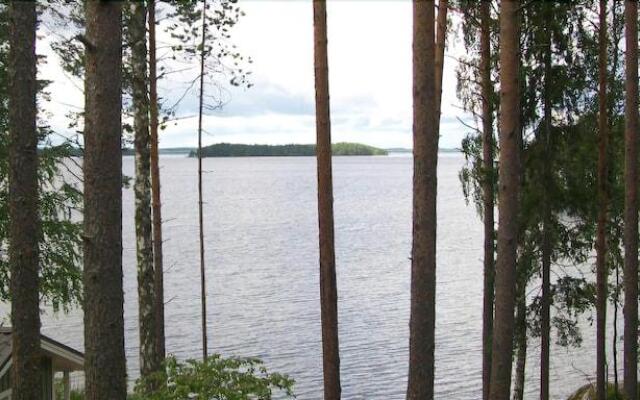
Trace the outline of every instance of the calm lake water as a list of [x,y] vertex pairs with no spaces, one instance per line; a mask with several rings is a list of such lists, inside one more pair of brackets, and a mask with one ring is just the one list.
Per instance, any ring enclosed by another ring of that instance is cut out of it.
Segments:
[[[211,351],[229,355],[261,357],[272,370],[289,374],[296,380],[296,392],[299,399],[322,399],[322,387],[317,238],[315,158],[239,158],[205,159],[205,225],[210,347]],[[412,161],[410,157],[335,157],[334,162],[335,222],[343,399],[404,399],[407,370],[410,274]],[[479,400],[481,384],[482,225],[473,206],[466,205],[457,175],[465,160],[458,154],[441,154],[439,161],[438,214],[437,356],[436,395],[442,399]],[[200,357],[200,329],[196,159],[166,156],[161,159],[165,268],[167,350],[181,358]],[[126,348],[131,379],[137,377],[138,361],[137,302],[132,188],[123,191]],[[587,326],[582,350],[553,349],[551,378],[552,397],[561,400],[595,372],[593,329]],[[78,310],[70,315],[44,316],[43,333],[81,350],[83,343],[82,315]],[[529,351],[527,399],[537,399],[539,344],[532,341]],[[124,174],[134,176],[133,157],[124,157]]]

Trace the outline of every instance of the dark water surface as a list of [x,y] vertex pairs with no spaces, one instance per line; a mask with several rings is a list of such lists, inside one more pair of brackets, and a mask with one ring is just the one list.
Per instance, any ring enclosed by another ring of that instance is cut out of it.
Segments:
[[[297,380],[296,389],[299,399],[321,399],[322,388],[317,239],[315,158],[205,158],[205,222],[210,350],[226,355],[257,356],[263,358],[272,370],[289,374]],[[412,161],[410,157],[335,157],[334,162],[335,222],[343,399],[404,399],[407,374],[411,227],[411,187]],[[473,206],[466,206],[457,175],[465,160],[458,154],[441,154],[439,161],[438,228],[437,345],[436,395],[443,399],[477,399],[481,398],[482,225]],[[181,358],[201,356],[200,329],[196,159],[166,156],[161,159],[165,268],[167,350]],[[126,347],[130,377],[138,376],[136,269],[132,188],[124,190],[124,243]],[[555,349],[552,359],[552,398],[563,398],[595,372],[592,328],[588,328],[582,350]],[[67,316],[44,316],[42,332],[68,344],[82,349],[82,314],[78,311]],[[538,341],[530,343],[527,399],[537,398]],[[133,177],[133,157],[124,157],[124,173]]]

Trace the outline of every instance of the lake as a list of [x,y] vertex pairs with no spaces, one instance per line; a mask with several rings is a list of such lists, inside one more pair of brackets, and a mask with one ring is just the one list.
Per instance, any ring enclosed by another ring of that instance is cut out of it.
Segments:
[[[261,357],[271,370],[289,374],[295,379],[298,399],[321,399],[322,393],[321,333],[319,304],[315,159],[302,157],[280,158],[220,158],[204,160],[206,266],[208,285],[208,328],[211,351],[229,355]],[[410,271],[412,158],[411,157],[334,157],[335,222],[342,385],[344,399],[404,399],[407,373]],[[481,398],[482,230],[474,205],[466,205],[457,175],[465,159],[459,154],[443,154],[439,157],[436,394],[438,398],[469,400]],[[201,357],[200,326],[197,192],[196,159],[164,155],[161,159],[162,198],[164,223],[165,286],[167,350],[180,358]],[[132,187],[124,190],[123,232],[126,347],[128,367],[132,380],[137,376],[138,360],[137,301]],[[585,324],[583,349],[566,350],[554,347],[551,362],[551,390],[553,399],[564,398],[595,372],[594,329]],[[79,349],[83,347],[82,314],[78,310],[69,315],[43,316],[43,333]],[[529,348],[527,399],[537,399],[539,345],[537,339]],[[124,157],[124,174],[134,176],[134,157]]]

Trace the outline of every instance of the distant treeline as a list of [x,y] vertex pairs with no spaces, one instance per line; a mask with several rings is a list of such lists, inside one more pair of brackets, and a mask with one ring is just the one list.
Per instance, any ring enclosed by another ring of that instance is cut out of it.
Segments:
[[[179,155],[183,154],[186,155],[194,152],[195,148],[183,147],[177,147],[175,148],[163,148],[159,149],[159,154],[175,155]],[[84,157],[84,149],[78,147],[70,146],[66,146],[65,151],[66,151],[65,156],[78,157]],[[122,148],[122,156],[134,156],[136,151],[132,148]],[[44,149],[39,148],[40,153]]]
[[[260,156],[315,156],[315,144],[263,145],[252,145],[240,144],[220,143],[209,146],[203,147],[202,152],[202,157],[237,157]],[[359,156],[386,155],[388,154],[386,150],[358,143],[347,143],[343,142],[332,145],[332,151],[333,155],[342,156]],[[191,157],[197,157],[197,150],[190,152]]]

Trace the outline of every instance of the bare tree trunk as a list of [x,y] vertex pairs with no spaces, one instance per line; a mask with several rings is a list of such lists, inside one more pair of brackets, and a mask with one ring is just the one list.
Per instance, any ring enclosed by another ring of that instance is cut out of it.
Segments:
[[203,359],[208,358],[207,327],[206,288],[204,237],[203,214],[203,196],[202,173],[202,126],[204,99],[204,79],[206,54],[205,50],[206,30],[206,20],[207,0],[203,0],[202,19],[202,36],[201,49],[200,72],[199,117],[198,115],[198,193],[199,199],[198,203],[199,213],[199,233],[200,255],[201,293],[202,343],[203,349]]
[[482,184],[483,200],[484,232],[484,273],[483,306],[483,368],[482,372],[483,388],[483,400],[489,400],[489,394],[491,371],[491,347],[493,327],[495,266],[494,261],[494,184],[493,179],[494,173],[493,164],[494,160],[493,147],[493,109],[491,101],[493,94],[493,85],[491,78],[490,9],[491,5],[490,1],[482,1],[480,5],[481,31],[481,59],[480,63],[482,88],[482,114],[483,128],[482,137],[483,159],[483,180]]
[[518,241],[518,226],[520,182],[520,131],[519,87],[518,82],[519,48],[518,10],[520,1],[503,1],[500,5],[500,77],[501,81],[500,104],[500,119],[499,202],[499,224],[497,246],[495,293],[495,321],[492,348],[492,359],[490,393],[489,398],[493,400],[508,400],[510,391],[513,344],[514,307],[516,296],[516,252]]
[[599,87],[598,91],[599,103],[599,115],[598,119],[599,131],[598,170],[597,178],[598,186],[599,209],[597,221],[596,255],[596,286],[597,334],[597,400],[606,400],[606,315],[607,299],[606,232],[608,200],[607,188],[608,162],[607,158],[608,138],[607,97],[607,41],[606,0],[600,0],[599,20],[600,24],[599,31]]
[[434,394],[435,350],[436,250],[436,219],[438,128],[439,121],[436,89],[437,85],[435,59],[434,22],[434,1],[413,1],[413,145],[414,162],[413,183],[413,224],[410,331],[409,348],[409,366],[407,399],[433,399]]
[[[541,350],[540,373],[540,400],[549,400],[550,339],[550,322],[551,292],[550,276],[552,249],[550,233],[551,221],[550,200],[548,190],[551,183],[551,176],[548,162],[544,162],[543,167],[543,180],[540,188],[543,196],[542,203],[543,210],[542,243],[542,298],[541,321]],[[545,159],[549,160],[551,156],[551,147],[552,107],[551,102],[552,56],[551,29],[548,22],[545,27],[546,51],[544,57],[544,85],[543,89],[544,115],[544,131],[543,142]],[[547,5],[546,15],[550,18],[549,9]]]
[[140,348],[139,347],[141,377],[146,377],[159,370],[159,359],[157,353],[155,298],[152,237],[151,208],[151,198],[149,132],[149,100],[147,96],[147,58],[146,35],[146,10],[143,2],[133,2],[129,4],[131,14],[129,18],[128,35],[130,43],[132,66],[131,64],[133,94],[132,99],[134,119],[135,168],[136,172],[134,189],[135,199],[135,223],[136,237]]
[[325,0],[314,0],[313,5],[314,29],[314,54],[316,99],[317,167],[319,235],[320,273],[320,289],[324,380],[324,400],[338,400],[341,396],[338,321],[337,291],[334,240],[331,135],[329,93],[327,41],[326,6]]
[[638,170],[638,62],[638,30],[637,1],[627,0],[625,4],[626,72],[625,87],[626,91],[625,114],[625,204],[624,227],[624,301],[624,393],[627,399],[638,399],[637,383],[638,379],[637,375],[638,355],[637,345],[638,335],[638,207],[637,192]]
[[26,400],[37,399],[41,394],[40,358],[39,261],[39,242],[41,229],[38,208],[38,169],[36,114],[36,95],[37,91],[36,72],[36,39],[37,19],[35,2],[9,2],[9,52],[8,81],[9,157],[9,250],[10,275],[12,338],[12,399]]
[[443,75],[444,55],[446,46],[447,26],[448,0],[439,0],[438,4],[437,25],[437,32],[435,44],[435,84],[436,102],[438,121],[436,125],[439,133],[441,109],[442,85]]
[[85,100],[84,215],[84,301],[86,398],[93,400],[125,400],[127,391],[124,343],[122,251],[122,181],[121,120],[122,103],[121,98],[122,44],[121,2],[86,1],[86,65]]
[[620,281],[619,276],[619,267],[617,264],[615,269],[616,279],[616,292],[615,292],[613,305],[614,309],[613,317],[612,348],[613,367],[614,379],[614,392],[617,398],[619,391],[618,367],[617,354],[618,322],[618,314],[619,292]]
[[155,288],[155,302],[154,306],[156,322],[157,352],[160,361],[164,360],[166,353],[164,319],[164,283],[163,250],[161,207],[159,162],[158,147],[158,129],[159,119],[157,85],[156,29],[155,0],[149,0],[148,5],[149,55],[149,87],[150,105],[149,109],[150,121],[150,141],[151,183],[152,197],[153,243],[154,284]]
[[526,309],[526,299],[524,298],[525,292],[524,287],[520,289],[520,291],[516,316],[516,333],[517,349],[516,364],[515,379],[512,400],[523,400],[524,396],[526,369],[527,343]]

